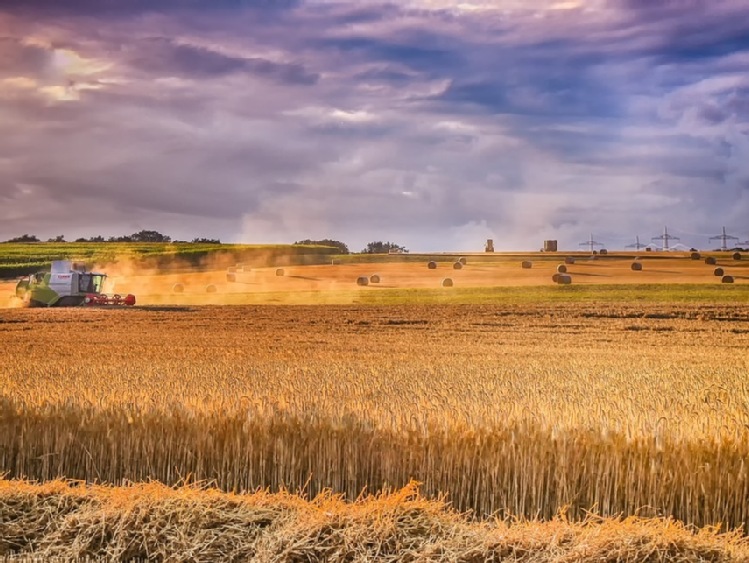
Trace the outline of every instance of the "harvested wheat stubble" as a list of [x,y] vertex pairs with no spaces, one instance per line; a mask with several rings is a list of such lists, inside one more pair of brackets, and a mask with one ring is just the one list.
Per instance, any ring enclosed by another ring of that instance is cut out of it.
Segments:
[[521,267],[524,269],[531,269],[533,264],[532,263],[531,261],[524,261],[521,263]]
[[177,283],[172,286],[172,291],[173,293],[177,293],[179,294],[184,292],[184,285],[180,283]]
[[636,271],[642,271],[643,267],[641,262],[633,262],[631,265],[631,270]]
[[59,480],[42,485],[0,480],[0,506],[4,507],[0,528],[0,556],[41,560],[154,561],[256,561],[263,563],[286,561],[366,562],[428,561],[507,561],[543,563],[566,561],[646,561],[654,563],[703,561],[738,562],[749,559],[749,544],[736,533],[718,533],[713,527],[695,530],[668,519],[609,519],[590,516],[582,523],[572,524],[562,514],[549,522],[503,519],[477,523],[454,510],[443,499],[425,499],[414,482],[390,493],[363,496],[355,502],[347,502],[327,491],[309,500],[287,493],[229,494],[194,485],[171,488],[158,483],[136,484],[127,487],[73,486]]
[[429,261],[427,265],[428,269],[436,269],[437,267],[437,263],[434,261]]

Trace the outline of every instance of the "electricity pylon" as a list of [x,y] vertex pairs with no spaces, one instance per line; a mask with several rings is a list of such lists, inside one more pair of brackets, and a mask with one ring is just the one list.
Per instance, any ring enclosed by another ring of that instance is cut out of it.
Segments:
[[640,243],[639,238],[639,236],[636,236],[636,242],[633,244],[627,245],[626,248],[634,248],[638,250],[642,248],[644,248],[648,246],[645,244]]
[[669,241],[673,240],[676,241],[680,240],[680,238],[669,234],[665,226],[663,234],[657,237],[652,237],[651,241],[663,241],[663,249],[667,251],[669,250]]
[[587,241],[579,243],[579,246],[589,246],[591,254],[594,252],[594,247],[599,246],[603,247],[605,245],[602,243],[598,242],[593,239],[593,235],[591,232],[590,237],[591,238]]
[[720,235],[713,236],[709,238],[710,241],[715,240],[721,240],[721,246],[720,251],[728,251],[727,240],[738,240],[738,237],[726,234],[726,230],[725,227],[722,227],[722,234]]

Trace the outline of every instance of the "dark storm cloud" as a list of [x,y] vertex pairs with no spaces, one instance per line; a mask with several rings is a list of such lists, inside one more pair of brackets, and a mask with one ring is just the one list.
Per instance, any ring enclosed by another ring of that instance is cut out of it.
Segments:
[[292,84],[314,84],[319,78],[318,74],[307,71],[301,63],[277,63],[263,58],[253,57],[248,58],[231,56],[203,47],[176,43],[172,40],[164,38],[151,38],[140,42],[136,45],[134,54],[128,56],[128,62],[132,67],[159,76],[181,75],[202,78],[219,77],[223,75],[239,72],[245,72],[274,79]]

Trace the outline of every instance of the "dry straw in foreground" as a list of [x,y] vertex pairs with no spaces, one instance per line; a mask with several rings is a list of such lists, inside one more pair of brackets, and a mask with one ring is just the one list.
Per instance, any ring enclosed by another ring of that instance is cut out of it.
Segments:
[[166,487],[155,482],[116,488],[55,481],[44,485],[0,480],[0,557],[9,560],[49,560],[238,562],[255,561],[260,563],[316,561],[335,562],[519,562],[538,563],[596,561],[617,562],[740,562],[749,560],[749,543],[737,533],[719,533],[713,528],[693,530],[669,519],[604,519],[592,517],[573,525],[562,514],[547,522],[504,520],[477,522],[452,510],[444,501],[423,499],[415,482],[393,493],[362,497],[349,504],[327,490],[310,501],[286,492],[272,494],[263,491],[238,495],[192,486]]

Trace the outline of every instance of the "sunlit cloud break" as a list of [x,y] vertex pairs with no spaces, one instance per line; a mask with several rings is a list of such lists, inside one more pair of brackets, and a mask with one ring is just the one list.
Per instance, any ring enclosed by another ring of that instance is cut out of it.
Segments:
[[31,231],[42,237],[109,235],[155,228],[177,239],[207,236],[227,241],[286,242],[309,238],[335,238],[358,250],[371,240],[393,240],[413,250],[480,250],[488,237],[499,250],[536,250],[544,239],[558,239],[562,247],[575,248],[591,234],[611,248],[622,248],[638,236],[647,241],[668,226],[688,246],[707,248],[722,225],[745,241],[749,237],[749,9],[744,1],[611,1],[451,2],[420,0],[402,2],[130,0],[120,2],[7,0],[0,9],[0,115],[8,132],[0,142],[0,240]]

